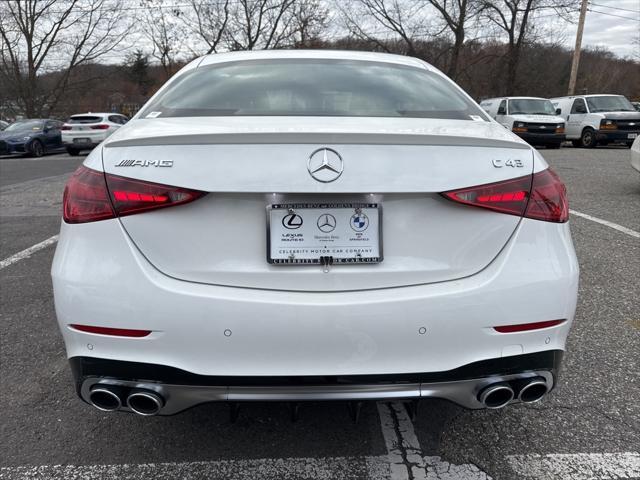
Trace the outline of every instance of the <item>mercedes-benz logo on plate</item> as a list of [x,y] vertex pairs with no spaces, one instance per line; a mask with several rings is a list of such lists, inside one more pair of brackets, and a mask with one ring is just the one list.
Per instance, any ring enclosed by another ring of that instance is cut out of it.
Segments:
[[343,162],[342,158],[335,150],[328,148],[321,148],[314,151],[310,156],[308,162],[308,170],[311,176],[316,180],[320,182],[327,183],[334,181],[339,178],[343,171]]
[[330,214],[323,214],[319,216],[317,221],[317,225],[320,231],[324,233],[329,233],[333,231],[336,227],[337,222],[334,216]]

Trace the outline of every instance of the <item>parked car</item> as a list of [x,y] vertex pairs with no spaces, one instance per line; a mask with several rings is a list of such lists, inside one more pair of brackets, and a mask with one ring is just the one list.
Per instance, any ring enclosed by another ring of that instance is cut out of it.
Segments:
[[207,401],[336,400],[437,397],[474,409],[541,400],[558,382],[558,370],[576,306],[579,269],[571,239],[565,186],[536,150],[495,122],[459,87],[434,67],[416,58],[364,52],[275,50],[207,55],[185,66],[128,122],[91,153],[65,186],[62,226],[52,268],[56,313],[80,397],[100,410],[169,415]]
[[615,95],[603,94],[599,95],[584,95],[561,97],[551,99],[558,112],[566,121],[566,131],[567,139],[571,140],[574,146],[580,146],[586,148],[592,148],[598,145],[606,145],[612,143],[621,143],[630,146],[640,133],[640,114],[623,95]]
[[0,131],[3,131],[9,124],[8,122],[1,120],[0,121]]
[[631,149],[631,166],[640,173],[640,137],[637,137],[633,143]]
[[82,114],[72,115],[67,121],[62,128],[62,140],[66,147],[67,151],[70,155],[78,155],[81,151],[92,149],[108,137],[129,120],[124,115],[113,113],[88,113]]
[[62,150],[61,131],[62,122],[51,119],[28,119],[14,122],[4,129],[0,134],[0,154],[11,154],[22,153],[37,157],[40,157],[46,153]]
[[480,105],[487,113],[499,123],[532,145],[542,145],[548,148],[558,148],[565,139],[565,127],[564,120],[556,115],[555,109],[548,99],[533,97],[500,97],[481,101]]

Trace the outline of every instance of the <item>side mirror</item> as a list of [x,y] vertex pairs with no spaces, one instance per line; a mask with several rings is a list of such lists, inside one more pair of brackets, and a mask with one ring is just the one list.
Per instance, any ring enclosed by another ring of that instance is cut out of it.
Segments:
[[562,111],[561,108],[556,108],[555,112],[557,116],[558,115],[561,115]]
[[497,114],[500,115],[506,115],[506,109],[503,107],[499,107]]

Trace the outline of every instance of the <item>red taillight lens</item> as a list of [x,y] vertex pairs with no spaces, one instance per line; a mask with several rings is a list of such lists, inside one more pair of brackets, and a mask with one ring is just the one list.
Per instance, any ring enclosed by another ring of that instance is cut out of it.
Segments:
[[526,176],[506,181],[467,188],[443,193],[446,198],[464,204],[481,207],[504,213],[522,216],[525,211],[531,187],[531,176]]
[[564,318],[559,320],[555,320],[536,322],[532,323],[511,325],[499,326],[493,327],[497,332],[502,333],[511,333],[527,331],[536,330],[540,329],[547,328],[559,325],[565,322]]
[[94,326],[74,324],[69,324],[70,327],[76,330],[88,333],[116,336],[139,338],[147,336],[152,332],[149,330],[144,330],[126,329]]
[[61,128],[61,130],[71,130],[72,128],[71,126],[67,125],[63,125]]
[[63,199],[63,218],[66,223],[82,223],[113,218],[115,215],[109,197],[103,173],[80,166],[74,173],[65,187]]
[[109,125],[105,124],[100,124],[98,125],[94,125],[89,128],[93,129],[100,130],[105,130],[109,128]]
[[555,173],[548,169],[532,175],[500,182],[441,193],[447,198],[456,202],[492,210],[497,212],[515,215],[540,220],[560,223],[568,221],[568,206],[566,198],[566,188]]
[[525,217],[540,220],[559,223],[567,222],[569,217],[569,212],[565,186],[555,172],[551,168],[537,173],[533,177],[533,183],[529,202],[525,213]]
[[82,223],[129,215],[171,206],[185,204],[203,196],[206,192],[192,190],[126,178],[95,171],[82,166],[75,171],[65,188],[63,204],[63,216],[66,223]]
[[113,203],[117,216],[125,216],[166,207],[179,205],[191,202],[203,196],[205,192],[158,184],[131,179],[107,174],[106,178],[107,186],[112,196]]

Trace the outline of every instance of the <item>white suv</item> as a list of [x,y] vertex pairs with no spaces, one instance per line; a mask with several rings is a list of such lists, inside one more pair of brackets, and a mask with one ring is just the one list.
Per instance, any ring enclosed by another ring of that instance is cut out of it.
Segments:
[[610,143],[625,143],[629,148],[640,133],[640,112],[636,111],[630,101],[622,95],[581,95],[575,96],[562,97],[551,99],[558,112],[566,121],[566,137],[573,142],[574,146],[581,146],[587,148],[592,148],[598,145],[606,145]]
[[72,115],[62,128],[62,141],[66,147],[67,151],[70,155],[77,155],[83,150],[91,150],[128,121],[124,115],[112,113],[89,113],[82,114]]

